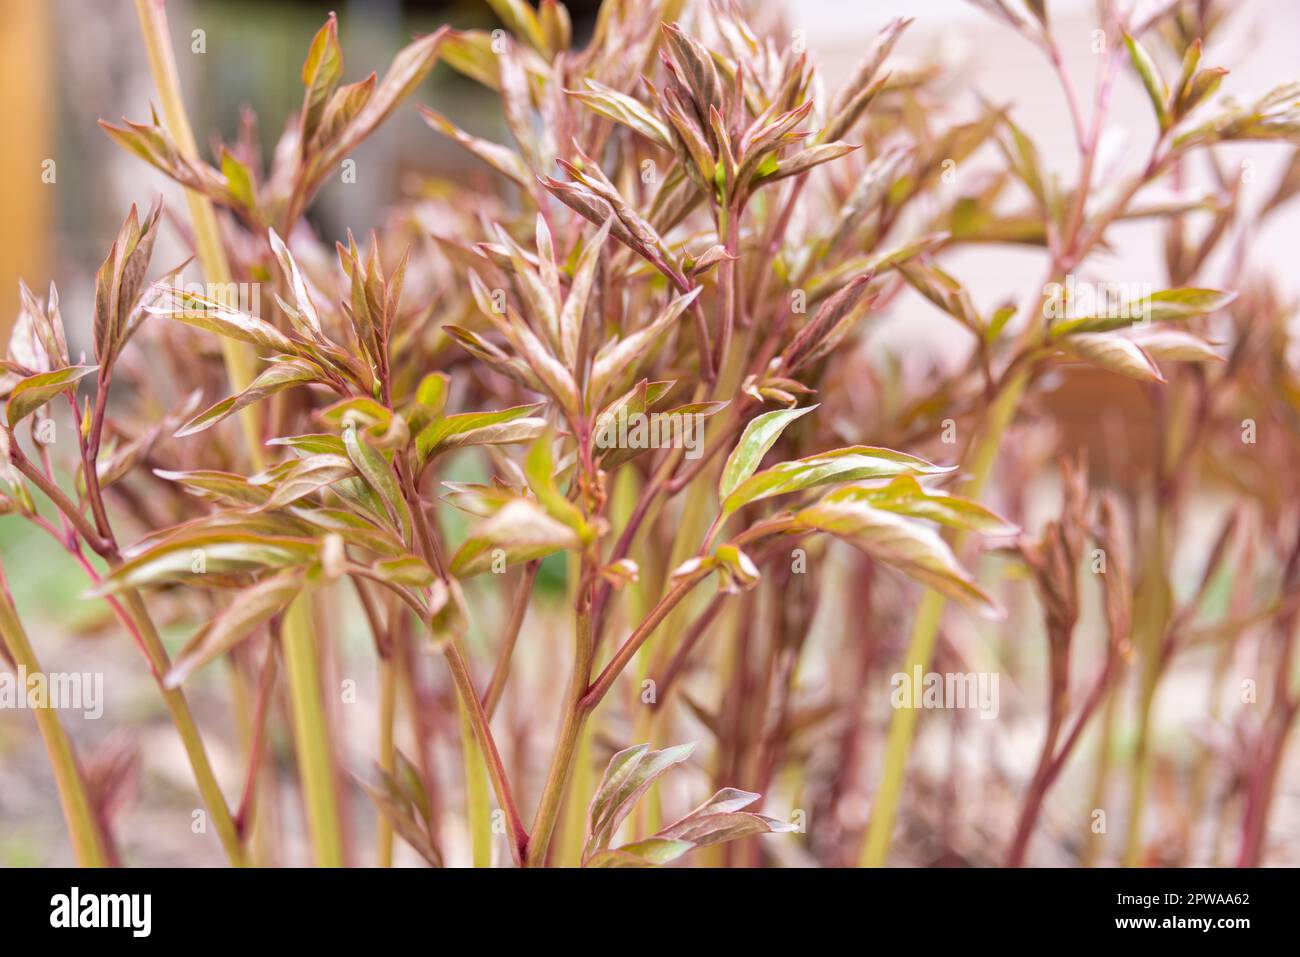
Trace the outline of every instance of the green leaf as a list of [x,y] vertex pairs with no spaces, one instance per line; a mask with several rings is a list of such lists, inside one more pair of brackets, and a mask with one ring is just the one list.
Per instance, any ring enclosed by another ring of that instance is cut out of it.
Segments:
[[342,434],[345,448],[350,459],[369,487],[378,494],[391,520],[404,539],[409,541],[411,536],[411,515],[393,468],[383,456],[366,442],[355,425],[346,424]]
[[1146,299],[1124,304],[1111,315],[1085,317],[1056,322],[1051,327],[1051,337],[1056,338],[1077,333],[1103,332],[1126,327],[1139,323],[1180,321],[1212,314],[1224,308],[1236,299],[1238,293],[1205,288],[1184,287],[1156,292]]
[[722,582],[719,588],[725,593],[736,593],[749,590],[757,586],[760,580],[760,572],[750,557],[733,544],[724,544],[717,547],[714,552]]
[[175,433],[176,437],[182,437],[203,431],[242,409],[258,402],[273,394],[304,383],[319,381],[320,373],[315,365],[303,359],[289,359],[271,364],[244,390],[217,403],[191,420]]
[[97,365],[78,365],[41,373],[23,378],[13,388],[8,398],[6,412],[10,428],[88,375],[97,370]]
[[1061,343],[1063,347],[1077,356],[1099,367],[1131,378],[1161,383],[1166,381],[1152,360],[1135,341],[1114,333],[1079,333],[1065,338]]
[[1237,298],[1237,292],[1203,288],[1179,288],[1156,292],[1150,298],[1150,320],[1154,322],[1169,321],[1208,315],[1223,309]]
[[340,436],[326,433],[312,433],[302,435],[277,437],[267,441],[267,445],[288,447],[307,454],[331,454],[346,456],[346,450]]
[[549,515],[573,529],[584,542],[592,541],[593,531],[586,521],[580,509],[561,492],[555,483],[552,449],[553,437],[549,430],[536,440],[530,449],[525,462],[525,475],[532,491]]
[[420,404],[429,408],[434,415],[439,414],[445,405],[450,385],[450,377],[445,373],[433,372],[424,377],[417,389],[417,400]]
[[1124,38],[1131,59],[1152,104],[1161,130],[1167,129],[1170,123],[1169,101],[1170,97],[1169,89],[1160,74],[1155,62],[1149,53],[1135,38],[1125,31]]
[[188,677],[251,635],[259,627],[287,607],[304,587],[304,571],[299,568],[292,568],[265,579],[235,595],[219,614],[196,634],[178,654],[163,680],[164,687],[170,689],[178,688]]
[[967,291],[958,280],[936,266],[915,262],[897,264],[896,268],[915,289],[936,306],[976,332],[981,332],[979,315]]
[[997,340],[1005,326],[1016,315],[1016,308],[1011,305],[1005,305],[995,310],[988,322],[984,335],[987,344],[993,344]]
[[232,504],[260,506],[268,499],[271,493],[268,489],[252,485],[245,476],[216,470],[174,471],[155,469],[154,474],[163,480],[178,483],[191,493],[205,499],[228,502]]
[[133,554],[87,594],[97,597],[156,584],[185,579],[200,581],[206,575],[255,572],[266,568],[308,564],[316,559],[319,549],[315,540],[220,530],[200,529],[195,532],[187,532],[151,544],[141,552]]
[[830,533],[850,543],[875,559],[895,568],[907,576],[990,617],[1000,617],[1000,611],[988,596],[974,584],[972,577],[960,566],[948,545],[933,529],[897,514],[872,507],[862,502],[828,498],[799,512],[795,516],[797,522],[805,527]]
[[512,33],[523,38],[538,52],[549,56],[550,52],[545,34],[534,10],[525,0],[486,0],[493,11]]
[[546,426],[546,420],[538,417],[528,417],[528,413],[540,408],[540,402],[497,411],[465,413],[448,416],[432,423],[416,436],[417,451],[422,462],[437,453],[448,449],[474,445],[507,444],[528,441],[542,434]]
[[835,482],[848,482],[910,474],[915,475],[937,474],[952,471],[954,467],[938,466],[919,458],[887,449],[863,446],[853,446],[782,463],[754,475],[736,487],[723,501],[723,512],[728,514],[747,504],[767,498]]
[[695,848],[696,845],[688,841],[657,837],[653,837],[611,849],[602,850],[592,854],[584,865],[589,868],[653,867],[669,863]]
[[258,206],[255,186],[249,169],[224,147],[221,151],[221,169],[231,196],[243,209],[254,214]]
[[279,481],[269,499],[261,506],[261,510],[272,510],[285,507],[321,489],[341,480],[355,476],[356,471],[348,457],[335,454],[316,454],[307,456],[295,462],[290,470]]
[[478,30],[462,31],[451,30],[444,36],[439,52],[442,61],[460,73],[499,93],[501,87],[500,62],[498,55],[492,50],[493,38],[487,31]]
[[302,69],[301,79],[306,89],[300,122],[301,128],[300,139],[304,147],[311,141],[325,109],[326,101],[341,77],[343,64],[342,52],[337,35],[337,20],[332,12],[326,22],[314,37]]
[[1134,339],[1147,355],[1156,360],[1202,362],[1222,362],[1226,359],[1216,351],[1213,344],[1197,335],[1180,330],[1164,328],[1158,328],[1143,331]]
[[753,179],[755,187],[763,185],[806,172],[815,167],[839,158],[860,148],[859,146],[841,142],[830,142],[810,147],[786,159],[778,161],[774,169],[769,172],[762,172]]
[[732,492],[756,471],[763,458],[790,423],[815,409],[816,405],[798,409],[782,409],[761,414],[750,421],[727,460],[720,479],[718,492],[720,499],[726,500]]
[[472,530],[470,536],[452,558],[450,571],[458,577],[465,577],[483,572],[492,567],[495,559],[494,550],[499,548],[505,566],[542,558],[557,551],[581,547],[582,541],[572,528],[554,518],[535,500],[513,497]]
[[922,487],[913,475],[901,475],[883,487],[851,486],[835,490],[826,496],[825,501],[862,501],[876,508],[916,518],[926,519],[947,526],[989,535],[1009,535],[1018,532],[1018,527],[976,502],[962,497],[930,492]]
[[315,414],[321,421],[341,430],[351,423],[362,429],[368,443],[377,449],[386,450],[406,448],[410,439],[410,433],[405,420],[386,406],[366,396],[355,396],[337,402]]
[[370,568],[379,578],[385,581],[414,588],[426,588],[432,585],[437,576],[429,565],[421,558],[415,555],[409,554],[375,562]]
[[1198,105],[1212,96],[1216,92],[1228,70],[1221,68],[1212,68],[1198,72],[1190,83],[1183,98],[1179,104],[1179,109],[1184,113],[1189,113]]

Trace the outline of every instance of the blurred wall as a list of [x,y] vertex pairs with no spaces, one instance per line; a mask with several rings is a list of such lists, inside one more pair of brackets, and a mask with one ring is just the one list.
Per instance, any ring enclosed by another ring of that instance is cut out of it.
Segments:
[[0,332],[5,340],[18,306],[17,284],[20,277],[32,277],[37,280],[36,289],[43,294],[39,280],[46,272],[46,255],[53,184],[42,183],[42,162],[51,157],[50,142],[51,121],[49,88],[50,10],[46,3],[27,0],[0,0],[0,113],[6,128],[4,149],[0,149],[0,194],[4,195],[0,221]]

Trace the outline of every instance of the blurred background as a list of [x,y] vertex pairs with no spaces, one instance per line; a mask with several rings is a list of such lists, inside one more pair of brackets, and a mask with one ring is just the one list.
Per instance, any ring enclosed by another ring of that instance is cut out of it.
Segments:
[[[154,96],[131,0],[0,0],[0,106],[5,122],[5,148],[0,151],[0,332],[6,336],[17,310],[19,276],[39,293],[57,281],[72,351],[88,350],[94,277],[130,202],[145,206],[160,192],[178,209],[181,195],[160,175],[110,142],[96,120],[147,119]],[[330,10],[338,12],[347,83],[383,67],[410,38],[443,25],[492,29],[500,25],[482,0],[172,0],[167,6],[187,105],[201,148],[214,137],[235,138],[245,106],[256,110],[262,150],[269,155],[286,120],[301,104],[300,69],[309,41]],[[156,690],[139,660],[118,653],[119,634],[95,603],[80,601],[82,576],[68,558],[23,522],[0,518],[0,542],[15,597],[49,670],[101,670],[116,693],[105,721],[66,720],[74,739],[112,758],[111,726],[149,727],[137,742],[149,786],[125,819],[128,830],[147,826],[151,834],[130,857],[137,864],[216,864],[195,851],[188,827],[192,785],[173,732],[160,716]],[[832,91],[882,25],[899,14],[917,17],[894,56],[902,62],[941,59],[963,78],[951,89],[957,111],[976,109],[980,97],[1014,105],[1012,116],[1034,134],[1046,167],[1073,177],[1076,154],[1064,101],[1045,61],[1021,39],[962,0],[800,0],[787,5],[790,29],[800,31]],[[485,166],[423,124],[413,104],[428,103],[470,132],[499,142],[509,139],[494,94],[440,64],[406,105],[357,151],[357,183],[327,185],[309,214],[323,237],[331,241],[380,223],[387,206],[434,175],[456,182],[488,181]],[[44,755],[28,713],[0,711],[0,866],[71,863]],[[1294,41],[1300,34],[1300,4],[1293,0],[1250,0],[1205,54],[1205,62],[1229,66],[1232,94],[1247,101],[1300,72]],[[1041,250],[1000,247],[956,252],[946,266],[966,283],[983,310],[1014,296],[1037,295]],[[1088,268],[1111,281],[1160,282],[1160,240],[1153,227],[1137,224],[1117,229],[1118,245]],[[873,348],[924,347],[927,357],[943,353],[948,321],[916,298],[905,298],[873,337]],[[1271,272],[1290,292],[1300,291],[1300,216],[1294,207],[1256,239],[1248,269]],[[1093,11],[1089,0],[1049,0],[1066,63],[1081,90],[1090,90],[1097,58],[1090,51]],[[1125,75],[1115,101],[1114,122],[1123,132],[1111,145],[1119,169],[1130,169],[1144,158],[1154,132],[1149,107],[1132,75]],[[1123,412],[1131,390],[1116,386],[1103,395],[1076,384],[1053,411],[1081,444],[1106,445],[1100,426],[1108,407]],[[1242,171],[1245,207],[1265,201],[1291,152],[1283,148],[1249,144],[1222,151],[1222,159]],[[1296,860],[1298,787],[1294,753],[1280,789],[1274,819],[1282,853]],[[223,780],[238,777],[238,750],[233,729],[210,737]],[[597,0],[567,0],[578,45],[589,32]],[[154,259],[172,264],[185,256],[175,231],[165,230]],[[373,715],[348,723],[348,737],[373,741]],[[949,744],[939,740],[918,750],[923,759],[942,760]],[[1181,720],[1176,690],[1160,701],[1172,721]],[[362,659],[370,652],[360,634],[349,647]],[[1037,731],[1027,726],[1025,745],[1031,751]],[[69,619],[82,626],[75,637],[66,634]],[[1211,262],[1210,277],[1229,267]],[[92,640],[102,627],[107,646]],[[1187,698],[1200,711],[1200,693]]]

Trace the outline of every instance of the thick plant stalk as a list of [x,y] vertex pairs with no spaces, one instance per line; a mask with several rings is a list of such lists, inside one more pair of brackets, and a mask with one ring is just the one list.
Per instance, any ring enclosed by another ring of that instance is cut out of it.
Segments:
[[335,791],[336,775],[320,687],[320,677],[310,620],[311,606],[309,599],[298,598],[285,613],[281,637],[292,708],[295,741],[309,824],[317,866],[339,867],[344,865],[343,839]]
[[472,864],[476,868],[490,868],[492,863],[491,794],[482,751],[478,745],[467,706],[464,702],[459,702],[459,718],[462,746],[462,758],[465,788],[466,820],[470,836]]
[[[182,99],[178,73],[169,37],[164,0],[136,0],[136,7],[152,76],[160,99],[164,121],[182,155],[189,160],[197,158],[197,146]],[[187,189],[185,193],[201,269],[218,294],[223,296],[231,281],[231,272],[220,237],[213,205],[203,194]],[[254,354],[251,346],[223,336],[221,342],[226,371],[235,392],[241,391],[253,380]],[[238,414],[254,468],[258,470],[264,467],[259,420],[256,408],[250,405]]]
[[[330,748],[303,737],[327,737],[327,718],[320,706],[319,686],[298,687],[297,680],[318,680],[313,638],[310,598],[300,595],[286,614],[283,629],[287,676],[295,706],[295,736],[306,803],[317,814],[333,813],[333,821],[321,821],[311,829],[326,842],[316,848],[318,860],[332,860],[341,845],[341,826],[337,816],[337,803]],[[135,0],[152,75],[159,94],[165,122],[184,157],[197,157],[197,147],[182,100],[177,69],[170,42],[163,0]],[[229,289],[231,272],[221,241],[213,206],[207,197],[188,189],[186,195],[199,260],[207,279],[219,289]],[[222,336],[222,346],[227,375],[235,392],[242,391],[253,379],[253,353],[251,347]],[[260,426],[253,406],[239,412],[250,460],[257,471],[265,467]],[[331,847],[334,838],[326,835],[338,835],[339,848]],[[313,714],[297,710],[310,708],[317,705]],[[327,786],[330,793],[316,793]],[[310,655],[312,660],[295,658]]]
[[[575,634],[575,658],[571,677],[564,700],[564,714],[556,748],[530,833],[526,867],[544,866],[549,843],[559,814],[570,775],[577,756],[577,749],[587,716],[583,703],[593,662],[592,621],[591,603],[588,596],[580,594],[578,598]],[[579,581],[586,581],[590,562],[584,557]]]
[[[387,656],[380,658],[380,706],[379,767],[389,775],[394,773],[396,766],[396,752],[394,738],[398,676],[399,658],[390,647]],[[385,815],[379,814],[377,834],[377,857],[379,867],[392,867],[394,838],[392,827]]]
[[[77,863],[83,867],[103,867],[110,864],[105,839],[87,794],[84,780],[73,747],[54,709],[49,706],[33,709],[50,761]],[[31,674],[41,673],[40,666],[11,599],[0,567],[0,636],[16,664]]]

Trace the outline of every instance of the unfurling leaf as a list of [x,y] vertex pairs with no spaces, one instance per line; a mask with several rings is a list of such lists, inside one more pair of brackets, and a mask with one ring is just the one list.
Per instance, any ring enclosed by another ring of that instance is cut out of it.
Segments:
[[689,758],[694,749],[694,744],[680,745],[652,752],[647,744],[632,746],[617,753],[611,759],[588,808],[588,835],[583,859],[589,858],[594,852],[607,848],[619,826],[632,810],[634,805],[658,777]]
[[97,370],[98,366],[71,366],[26,377],[18,381],[11,391],[7,401],[6,416],[10,428],[66,390],[73,387],[81,379]]
[[474,445],[510,444],[527,442],[541,435],[546,426],[546,419],[527,415],[539,408],[539,404],[530,404],[492,412],[475,412],[452,415],[432,422],[416,436],[417,450],[422,462],[437,453],[448,449]]
[[1169,108],[1170,93],[1154,60],[1142,44],[1126,31],[1124,38],[1132,63],[1139,76],[1151,102],[1161,130],[1167,129],[1171,120]]
[[636,131],[651,141],[667,149],[672,149],[671,135],[667,126],[638,100],[607,87],[593,79],[586,79],[587,90],[571,90],[566,92],[599,113]]
[[753,475],[735,487],[723,500],[723,512],[730,513],[747,504],[767,498],[836,482],[848,482],[905,475],[929,475],[953,471],[953,467],[939,466],[919,458],[887,449],[863,446],[854,446],[821,453],[796,460],[781,463]]
[[883,487],[851,486],[835,490],[826,496],[826,501],[863,501],[875,508],[932,521],[946,526],[989,535],[1009,535],[1018,532],[1017,527],[975,501],[957,496],[927,491],[912,474],[899,476]]
[[337,19],[332,12],[314,38],[303,66],[301,78],[305,88],[304,101],[300,117],[300,142],[305,145],[311,142],[325,110],[326,102],[342,76],[343,58],[337,34]]
[[409,541],[411,536],[411,514],[393,466],[360,435],[357,426],[348,422],[343,429],[343,440],[348,456],[368,485],[380,498],[391,522],[404,539]]

